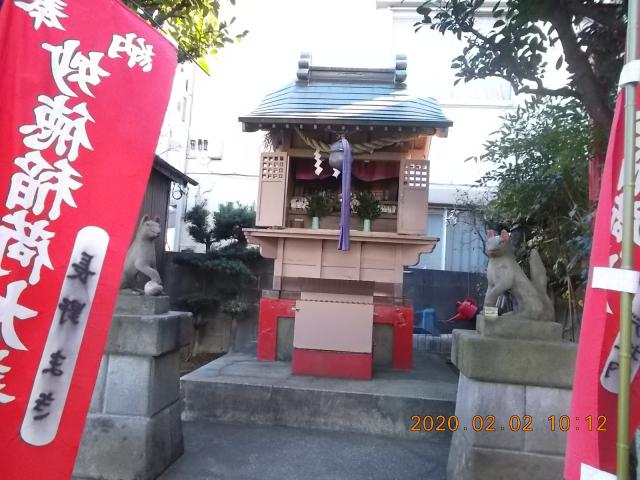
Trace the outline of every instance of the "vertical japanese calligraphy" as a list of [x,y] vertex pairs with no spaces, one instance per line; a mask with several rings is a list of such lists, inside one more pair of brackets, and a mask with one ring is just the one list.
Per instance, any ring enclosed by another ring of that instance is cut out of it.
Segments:
[[[15,400],[15,397],[2,393],[2,391],[6,385],[1,383],[0,384],[0,404],[5,404]],[[4,375],[12,369],[10,367],[0,364],[0,381],[3,379]],[[9,350],[0,350],[0,361],[4,360],[9,354]]]
[[128,57],[127,64],[131,69],[138,64],[144,73],[151,71],[153,62],[152,58],[154,55],[152,45],[147,45],[145,39],[137,36],[135,33],[128,33],[124,36],[120,35],[114,35],[107,54],[111,58],[121,58],[121,54],[125,54]]
[[[84,335],[109,241],[108,233],[98,227],[90,226],[81,230],[76,239],[58,301],[59,307],[54,316],[40,362],[28,405],[32,406],[25,414],[21,430],[21,437],[30,444],[39,446],[50,443],[56,435]],[[51,395],[46,406],[46,419],[43,415],[41,400],[43,395]]]
[[0,296],[0,333],[5,344],[12,349],[22,350],[26,350],[26,348],[17,335],[14,323],[15,319],[24,320],[37,316],[37,312],[18,304],[19,298],[21,294],[27,286],[27,282],[22,280],[11,283],[7,286],[5,298]]
[[0,479],[42,478],[44,464],[47,479],[69,479],[110,324],[124,260],[146,185],[176,66],[176,49],[118,0],[4,0],[0,13],[0,56],[3,60],[3,73],[0,77],[0,181],[0,424],[0,448],[9,462],[0,462]]
[[15,2],[16,6],[27,12],[34,20],[34,27],[37,31],[43,24],[48,27],[64,30],[60,20],[68,16],[64,13],[64,8],[67,4],[61,0],[24,0]]

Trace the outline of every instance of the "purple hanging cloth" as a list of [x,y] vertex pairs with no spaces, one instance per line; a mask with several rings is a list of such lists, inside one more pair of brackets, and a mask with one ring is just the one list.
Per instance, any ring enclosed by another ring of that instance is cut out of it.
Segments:
[[341,173],[342,177],[342,202],[341,209],[340,234],[338,244],[338,250],[347,251],[350,249],[350,241],[349,232],[350,228],[351,198],[351,176],[352,156],[349,142],[343,136],[341,139],[344,153],[342,169]]

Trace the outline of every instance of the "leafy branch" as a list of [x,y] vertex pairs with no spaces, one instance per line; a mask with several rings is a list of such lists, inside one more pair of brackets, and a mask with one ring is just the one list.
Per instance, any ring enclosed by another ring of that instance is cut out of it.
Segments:
[[[232,17],[229,21],[220,19],[221,0],[124,0],[124,3],[138,13],[153,26],[162,30],[177,42],[179,48],[178,61],[183,62],[190,60],[197,61],[208,73],[208,68],[203,58],[208,55],[215,55],[220,49],[229,44],[239,41],[248,34],[247,30],[232,32],[236,18]],[[229,0],[230,6],[235,6],[235,0]]]
[[[622,66],[625,37],[625,1],[593,0],[509,0],[496,2],[490,10],[490,15],[495,21],[487,30],[481,23],[488,10],[488,3],[483,0],[429,0],[417,8],[423,19],[415,25],[416,30],[425,26],[443,34],[450,32],[466,42],[462,55],[452,59],[452,67],[456,70],[457,82],[494,77],[508,81],[516,94],[520,93],[579,99],[591,118],[595,128],[606,134],[610,129],[613,113],[612,93],[615,92],[618,76]],[[555,62],[556,70],[565,66],[570,75],[568,86],[552,88],[544,84],[548,54],[556,44],[562,47],[562,53]]]

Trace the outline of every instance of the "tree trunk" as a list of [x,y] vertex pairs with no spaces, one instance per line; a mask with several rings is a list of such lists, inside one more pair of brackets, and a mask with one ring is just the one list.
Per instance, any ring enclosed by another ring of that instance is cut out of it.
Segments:
[[[609,92],[605,86],[598,83],[589,60],[578,44],[577,39],[572,23],[572,13],[567,9],[564,1],[559,1],[551,11],[549,21],[553,24],[562,45],[565,59],[572,77],[570,81],[573,86],[580,95],[581,100],[593,122],[595,128],[594,137],[595,141],[600,142],[608,137],[613,117],[613,110],[608,99]],[[603,150],[606,150],[606,140],[605,144]]]

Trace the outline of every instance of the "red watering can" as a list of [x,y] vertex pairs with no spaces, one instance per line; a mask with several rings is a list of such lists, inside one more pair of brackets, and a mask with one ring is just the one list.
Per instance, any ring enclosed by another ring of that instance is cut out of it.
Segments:
[[457,307],[457,311],[456,315],[449,319],[447,322],[460,321],[467,321],[472,319],[476,314],[478,310],[477,302],[473,298],[467,297],[465,300],[456,302]]

